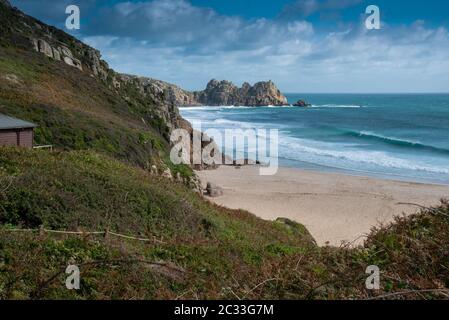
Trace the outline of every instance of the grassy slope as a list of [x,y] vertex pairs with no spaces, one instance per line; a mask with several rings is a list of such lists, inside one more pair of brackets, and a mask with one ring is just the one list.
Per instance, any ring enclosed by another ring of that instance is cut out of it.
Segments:
[[[158,245],[111,239],[107,241],[101,238],[54,237],[0,232],[2,254],[0,262],[0,294],[3,298],[28,297],[44,279],[48,278],[71,259],[80,264],[93,260],[116,259],[140,259],[169,262],[182,267],[187,271],[179,277],[165,270],[159,271],[138,263],[91,268],[83,274],[83,291],[75,296],[95,298],[141,298],[174,297],[191,287],[194,293],[209,298],[231,296],[220,289],[237,281],[255,283],[263,269],[259,268],[278,256],[288,253],[303,252],[317,250],[304,228],[294,232],[281,225],[262,221],[245,212],[225,210],[211,205],[183,186],[151,176],[144,170],[133,168],[119,162],[91,152],[53,152],[0,149],[0,161],[2,186],[12,184],[5,190],[0,190],[0,223],[7,227],[36,228],[42,225],[47,228],[58,230],[78,230],[101,231],[107,229],[116,232],[150,238],[162,239],[166,244]],[[43,293],[45,297],[70,297],[73,293],[63,289],[58,278]]]
[[[97,298],[101,299],[120,298],[193,298],[325,298],[365,298],[371,295],[407,290],[446,288],[449,284],[449,231],[448,206],[405,219],[399,219],[397,223],[374,232],[365,247],[356,249],[318,248],[303,226],[292,223],[280,223],[263,221],[246,212],[229,210],[212,205],[179,184],[151,176],[145,171],[90,151],[55,152],[20,150],[2,148],[0,152],[0,237],[0,298]],[[164,243],[148,243],[111,237],[59,235],[7,231],[8,228],[37,228],[42,225],[47,229],[97,231],[108,230],[125,234],[162,240]],[[70,263],[80,264],[82,275],[82,291],[70,291],[64,288],[65,273],[60,273]],[[369,293],[364,287],[366,265],[378,264],[382,271],[382,291]],[[409,298],[429,297],[440,298],[438,293],[407,294]]]
[[18,81],[10,81],[2,79],[0,83],[0,112],[25,119],[38,124],[35,140],[37,144],[50,144],[66,150],[78,150],[93,149],[143,167],[148,166],[148,162],[151,157],[157,157],[158,153],[168,147],[166,141],[153,126],[147,126],[141,121],[142,114],[134,115],[134,110],[123,100],[99,81],[60,62],[54,62],[43,55],[14,48],[0,48],[0,75],[7,76],[14,75]]

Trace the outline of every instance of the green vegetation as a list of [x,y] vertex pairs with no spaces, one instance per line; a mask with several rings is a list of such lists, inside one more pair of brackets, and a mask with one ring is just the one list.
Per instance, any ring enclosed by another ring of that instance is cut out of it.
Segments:
[[[92,149],[142,167],[148,167],[149,163],[160,158],[168,148],[168,144],[162,136],[150,126],[146,126],[141,119],[145,117],[143,110],[138,116],[133,116],[129,109],[128,104],[98,81],[79,72],[74,72],[72,68],[61,63],[45,63],[46,56],[9,49],[0,52],[0,73],[14,75],[19,83],[12,83],[3,80],[0,84],[0,112],[31,121],[39,125],[35,132],[35,142],[39,145],[53,145],[57,148],[65,150],[83,150]],[[37,72],[33,69],[36,65],[45,65]]]
[[[277,248],[295,253],[298,246],[303,251],[316,249],[309,237],[299,238],[291,236],[284,227],[260,220],[245,212],[232,212],[211,205],[182,185],[149,175],[146,171],[132,167],[107,157],[89,151],[67,152],[32,151],[2,148],[0,152],[0,167],[2,186],[10,186],[0,192],[0,223],[11,228],[40,228],[59,230],[110,231],[135,236],[161,240],[164,244],[143,244],[138,241],[129,241],[109,239],[25,234],[4,231],[0,232],[0,246],[2,254],[0,262],[0,296],[4,298],[32,297],[39,284],[58,270],[72,259],[81,265],[92,261],[122,259],[164,262],[183,268],[182,280],[170,274],[171,269],[156,270],[140,263],[120,265],[121,273],[119,280],[114,276],[118,271],[115,265],[102,265],[90,268],[84,280],[89,282],[90,291],[76,293],[75,298],[125,298],[134,295],[141,298],[174,297],[194,285],[197,294],[221,297],[220,284],[230,281],[236,270],[241,268],[253,271],[269,258],[273,258],[279,254]],[[61,287],[60,278],[41,293],[46,297],[71,297],[72,293]],[[208,292],[210,286],[202,286],[203,281],[217,287]],[[110,278],[121,283],[100,283]],[[112,290],[111,295],[102,289],[108,287]],[[170,273],[161,278],[161,271]],[[35,274],[34,268],[40,268]]]
[[[446,289],[449,284],[449,205],[444,202],[440,208],[425,210],[420,214],[407,218],[399,218],[395,224],[374,230],[364,247],[354,249],[342,248],[319,248],[302,225],[283,219],[273,222],[263,221],[246,212],[229,210],[210,204],[183,185],[153,176],[146,171],[91,151],[52,152],[0,148],[0,243],[0,298],[126,299],[199,298],[235,299],[236,297],[254,299],[316,299],[365,298],[411,290]],[[147,242],[100,235],[76,235],[11,231],[11,229],[41,229],[83,231],[107,231],[154,240]],[[65,268],[69,263],[81,266],[81,291],[70,291],[65,288]],[[380,291],[365,290],[366,266],[375,264],[382,270]],[[444,298],[444,291],[427,291],[390,296],[394,298]]]

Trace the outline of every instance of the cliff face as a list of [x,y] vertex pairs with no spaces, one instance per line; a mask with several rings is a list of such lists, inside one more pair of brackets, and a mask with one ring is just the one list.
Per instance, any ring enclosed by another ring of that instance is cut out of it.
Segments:
[[218,81],[214,79],[210,81],[204,91],[196,92],[194,94],[195,98],[200,104],[214,106],[224,105],[225,106],[231,105],[240,106],[266,106],[270,105],[281,106],[287,104],[287,99],[280,91],[272,81],[264,82],[259,82],[252,86],[248,83],[244,83],[240,89],[230,81]]
[[263,82],[259,82],[252,86],[248,83],[244,83],[241,89],[231,82],[224,80],[223,81],[211,80],[207,85],[206,89],[202,91],[190,92],[168,83],[152,79],[146,79],[145,81],[150,83],[165,90],[168,101],[178,106],[197,106],[201,105],[216,106],[266,106],[270,105],[281,106],[288,104],[287,99],[280,91],[272,81]]
[[194,94],[183,89],[173,84],[168,83],[163,81],[151,78],[145,77],[140,77],[131,75],[123,74],[119,74],[117,78],[121,82],[127,83],[130,81],[134,82],[138,87],[143,88],[152,88],[152,90],[163,93],[165,101],[171,104],[178,106],[191,106],[200,105],[198,101],[195,98]]
[[271,105],[278,106],[288,105],[287,99],[280,91],[272,81],[262,82],[258,82],[252,86],[248,83],[244,83],[241,89],[231,82],[224,80],[223,81],[211,80],[207,85],[206,89],[202,91],[190,92],[183,89],[175,85],[157,79],[121,74],[116,74],[114,80],[117,84],[132,83],[145,93],[148,90],[158,92],[164,96],[164,100],[170,104],[177,106],[199,106],[203,105],[214,106],[267,106]]

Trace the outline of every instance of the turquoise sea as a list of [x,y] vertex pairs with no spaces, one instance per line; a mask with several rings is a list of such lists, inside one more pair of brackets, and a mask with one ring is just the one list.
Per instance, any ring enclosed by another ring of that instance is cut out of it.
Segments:
[[281,166],[289,166],[307,169],[373,176],[400,180],[449,184],[449,94],[286,94],[290,104],[302,98],[312,104],[312,108],[280,107],[205,107],[181,108],[181,114],[189,121],[201,121],[202,129],[214,128],[218,129],[243,128],[275,128],[279,129],[279,159]]

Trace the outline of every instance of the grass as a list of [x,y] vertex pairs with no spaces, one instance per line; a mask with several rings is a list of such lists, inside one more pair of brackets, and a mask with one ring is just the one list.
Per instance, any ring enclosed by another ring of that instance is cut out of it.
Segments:
[[[212,281],[218,288],[224,277],[229,279],[237,268],[253,270],[264,264],[266,258],[270,259],[283,254],[315,247],[308,237],[298,238],[291,235],[286,228],[260,220],[245,212],[228,210],[211,205],[183,185],[154,177],[142,169],[134,168],[113,159],[88,151],[58,152],[34,151],[2,148],[0,154],[1,180],[14,182],[0,194],[0,225],[19,228],[45,228],[57,230],[107,230],[144,237],[162,239],[164,245],[145,245],[129,241],[117,242],[91,238],[41,236],[30,234],[19,235],[5,231],[0,233],[3,256],[1,273],[8,279],[16,277],[19,269],[25,273],[21,278],[31,277],[30,283],[22,288],[22,283],[4,287],[9,282],[3,278],[1,296],[5,298],[21,297],[31,297],[39,283],[71,259],[81,264],[99,260],[98,253],[110,259],[127,257],[131,260],[144,257],[148,261],[164,261],[180,266],[188,271],[189,284],[201,288],[202,281]],[[186,287],[182,281],[156,281],[158,272],[149,272],[147,282],[155,289],[147,295],[144,283],[136,284],[141,298],[160,297],[167,295],[173,297]],[[67,298],[72,294],[60,289],[57,282],[45,291],[44,296]],[[116,271],[108,266],[102,266],[92,271],[97,281]],[[123,281],[140,267],[121,266],[124,270]],[[43,270],[44,275],[32,273],[26,265],[31,262]],[[84,293],[79,293],[80,298],[101,298],[106,292],[96,295]],[[222,293],[217,288],[213,295],[219,297]],[[97,293],[101,289],[99,284],[94,286]],[[120,297],[118,293],[107,297]],[[35,253],[37,258],[28,260]],[[97,272],[106,274],[98,277]],[[41,250],[48,253],[38,254]],[[122,282],[123,288],[129,287]],[[141,279],[135,275],[135,281]]]
[[[286,219],[280,219],[274,222],[264,221],[244,211],[230,210],[210,204],[181,184],[152,176],[148,172],[92,151],[54,152],[0,148],[0,297],[4,299],[48,298],[53,299],[173,299],[180,296],[184,298],[227,299],[243,298],[254,299],[339,299],[370,298],[398,292],[413,291],[393,298],[444,298],[444,291],[419,292],[431,289],[447,290],[449,283],[449,205],[444,202],[440,208],[426,210],[408,218],[398,218],[396,223],[375,229],[363,247],[350,249],[346,248],[318,247],[304,226]],[[41,228],[57,230],[109,231],[157,240],[149,243],[112,237],[68,235],[7,231],[12,228]],[[82,271],[81,291],[69,291],[64,287],[65,267],[69,264],[79,265]],[[378,265],[381,270],[381,291],[370,291],[365,288],[365,268],[370,265]]]

